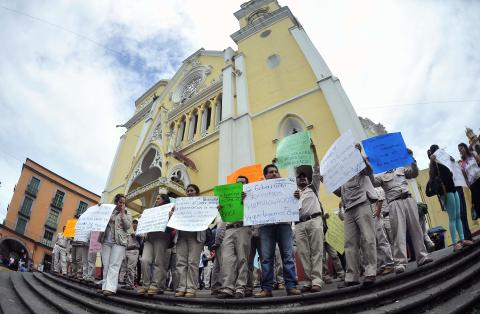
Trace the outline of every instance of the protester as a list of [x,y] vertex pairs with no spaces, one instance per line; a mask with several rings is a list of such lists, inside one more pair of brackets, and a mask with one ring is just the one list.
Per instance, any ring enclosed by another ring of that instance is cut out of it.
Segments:
[[103,295],[108,296],[116,293],[120,267],[124,257],[129,235],[132,225],[132,218],[125,206],[126,197],[122,194],[117,194],[114,199],[114,203],[116,206],[112,212],[110,219],[106,228],[105,232],[100,235],[99,242],[102,243],[102,249],[101,253],[103,266],[103,276],[102,291]]
[[320,182],[320,177],[319,161],[315,145],[311,141],[311,148],[314,158],[314,163],[311,183],[306,173],[302,172],[297,173],[296,181],[298,189],[295,194],[299,198],[301,206],[299,210],[299,221],[295,223],[295,236],[298,256],[302,265],[305,276],[305,283],[301,290],[303,292],[320,292],[324,284],[322,277],[324,233],[323,228],[323,209],[318,197]]
[[[370,285],[374,283],[376,279],[376,270],[377,264],[375,230],[374,222],[372,214],[372,203],[376,202],[378,198],[372,184],[372,169],[368,161],[364,158],[366,164],[366,168],[352,178],[334,192],[337,196],[341,197],[344,209],[344,220],[346,271],[345,279],[344,283],[338,286],[341,288],[360,284],[360,267],[361,261],[359,257],[360,244],[366,265],[364,265],[364,277],[363,285]],[[357,144],[355,146],[361,153],[361,146]]]
[[[293,251],[293,239],[291,223],[278,223],[276,224],[268,224],[260,226],[259,233],[261,242],[262,276],[261,285],[262,291],[256,294],[255,297],[259,298],[272,297],[274,269],[275,246],[278,243],[282,259],[284,277],[287,295],[298,295],[302,292],[296,288],[296,272]],[[280,178],[277,166],[273,164],[269,164],[264,167],[263,172],[265,179],[268,180]]]
[[460,163],[464,177],[470,189],[472,198],[472,208],[473,218],[477,219],[480,218],[480,156],[475,152],[467,147],[466,143],[461,143],[457,146],[461,156]]
[[[141,294],[147,293],[148,295],[163,294],[166,289],[166,285],[167,271],[169,260],[166,253],[169,247],[171,236],[169,232],[157,231],[159,232],[151,232],[146,235],[145,238],[141,260],[141,268],[143,285],[136,291]],[[156,198],[154,205],[156,207],[171,203],[167,194],[159,194]],[[152,264],[153,266],[153,279],[152,276]]]
[[[177,264],[176,266],[179,278],[179,283],[175,295],[177,297],[195,297],[198,286],[199,260],[206,238],[206,230],[197,232],[181,231],[177,231]],[[199,187],[194,184],[188,184],[186,191],[187,197],[194,197],[199,195],[200,191]]]
[[138,220],[134,219],[132,222],[132,226],[133,230],[130,231],[127,242],[126,253],[121,266],[119,278],[119,281],[125,283],[124,288],[128,290],[133,290],[135,287],[135,283],[134,283],[137,265],[138,260],[141,237],[135,235],[135,231],[137,230]]
[[58,273],[62,275],[67,275],[67,256],[68,242],[68,238],[63,235],[63,232],[66,229],[64,225],[61,232],[57,234],[54,242],[55,244],[53,250],[54,259],[53,257],[54,268],[54,272]]
[[[436,161],[436,156],[433,154],[439,149],[438,145],[433,144],[427,152],[428,157],[430,158],[429,175],[429,180],[439,179],[441,186],[441,190],[439,195],[442,206],[446,209],[449,219],[449,225],[451,237],[455,252],[461,250],[463,246],[468,246],[472,245],[472,242],[464,238],[463,228],[460,216],[460,201],[456,191],[452,172],[445,166]],[[458,233],[459,239],[458,243],[456,237]]]
[[211,254],[214,258],[214,262],[211,275],[211,295],[217,295],[222,287],[223,283],[222,262],[222,245],[225,234],[226,223],[222,222],[219,222],[216,227],[215,238],[213,246],[210,248]]

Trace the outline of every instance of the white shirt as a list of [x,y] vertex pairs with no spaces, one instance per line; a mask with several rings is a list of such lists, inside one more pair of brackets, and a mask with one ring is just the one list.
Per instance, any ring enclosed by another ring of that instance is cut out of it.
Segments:
[[466,173],[469,186],[473,184],[474,182],[480,178],[480,168],[477,163],[475,158],[472,156],[467,158],[467,159],[462,161],[462,167],[463,169]]

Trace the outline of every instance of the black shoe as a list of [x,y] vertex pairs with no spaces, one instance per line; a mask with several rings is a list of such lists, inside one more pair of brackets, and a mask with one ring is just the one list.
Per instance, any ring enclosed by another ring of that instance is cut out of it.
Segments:
[[244,298],[244,295],[240,292],[236,292],[233,297],[235,298],[233,299],[240,299]]
[[376,277],[374,276],[368,276],[364,278],[363,285],[364,286],[366,287],[371,286],[375,283],[376,279]]
[[347,282],[345,281],[341,283],[336,287],[339,289],[341,289],[354,286],[360,285],[360,282]]

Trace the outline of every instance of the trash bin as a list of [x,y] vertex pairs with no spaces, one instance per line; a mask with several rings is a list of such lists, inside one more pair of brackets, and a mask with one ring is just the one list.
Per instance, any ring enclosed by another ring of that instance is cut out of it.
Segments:
[[445,228],[441,226],[435,226],[428,230],[428,234],[429,236],[432,240],[435,245],[435,251],[445,248],[445,237],[444,233],[447,232]]

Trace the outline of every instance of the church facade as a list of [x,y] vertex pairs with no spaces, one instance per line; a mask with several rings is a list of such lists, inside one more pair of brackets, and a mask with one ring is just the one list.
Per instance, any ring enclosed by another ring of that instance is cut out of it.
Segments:
[[[110,202],[116,193],[126,193],[128,207],[138,212],[151,206],[157,193],[167,193],[178,196],[184,195],[186,185],[193,182],[199,186],[203,195],[213,194],[213,186],[226,183],[226,177],[237,168],[255,163],[268,164],[275,157],[276,141],[296,131],[309,131],[321,157],[341,133],[351,129],[358,140],[365,138],[365,133],[355,112],[338,79],[332,73],[298,20],[287,7],[281,5],[275,0],[253,0],[243,4],[235,14],[241,28],[230,36],[237,45],[236,49],[228,47],[222,51],[199,50],[186,59],[172,78],[159,81],[135,102],[135,114],[123,125],[127,131],[121,137],[101,201]],[[338,206],[338,199],[322,190],[320,195],[324,204],[332,208]],[[292,170],[281,170],[282,176],[293,175]]]

